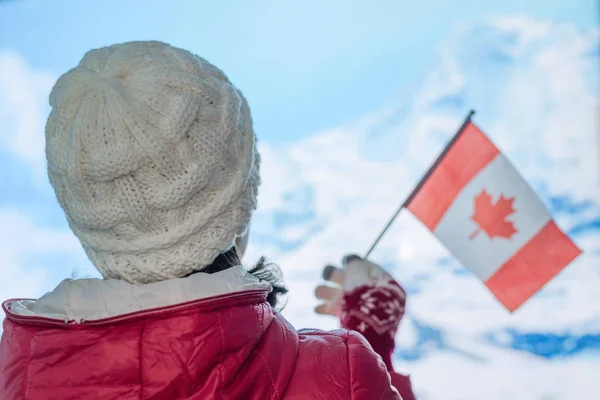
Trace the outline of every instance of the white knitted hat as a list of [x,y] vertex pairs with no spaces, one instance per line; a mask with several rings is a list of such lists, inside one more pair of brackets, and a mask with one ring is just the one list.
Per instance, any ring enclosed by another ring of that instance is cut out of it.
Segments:
[[259,162],[249,108],[244,98],[221,71],[206,61],[186,51],[158,42],[132,42],[89,51],[78,66],[60,77],[50,95],[51,112],[46,127],[46,150],[50,180],[71,227],[92,262],[105,278],[118,278],[134,283],[146,283],[184,276],[208,265],[222,252],[232,247],[237,236],[244,235],[255,206],[259,181]]

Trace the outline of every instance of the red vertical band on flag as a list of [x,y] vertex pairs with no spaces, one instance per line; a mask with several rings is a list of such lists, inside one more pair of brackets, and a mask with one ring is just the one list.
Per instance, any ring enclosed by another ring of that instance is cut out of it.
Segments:
[[495,272],[485,283],[488,287],[500,301],[504,305],[512,312],[539,290],[551,279],[555,276],[582,252],[558,227],[551,219],[542,230]]
[[479,172],[495,158],[499,152],[490,140],[473,123],[469,123],[439,163],[427,178],[419,190],[407,206],[409,210],[431,230],[433,231],[458,194]]

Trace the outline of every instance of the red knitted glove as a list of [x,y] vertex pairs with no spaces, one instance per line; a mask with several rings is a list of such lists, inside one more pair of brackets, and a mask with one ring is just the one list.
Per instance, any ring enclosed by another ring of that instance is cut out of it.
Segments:
[[330,266],[324,267],[323,278],[329,284],[317,286],[315,295],[324,302],[316,308],[316,313],[333,315],[339,318],[342,328],[359,332],[364,336],[373,348],[382,358],[388,369],[392,378],[392,382],[405,400],[413,400],[414,398],[409,377],[393,372],[392,355],[395,345],[395,336],[405,310],[406,294],[402,287],[380,266],[355,255],[349,255],[342,260],[343,269]]

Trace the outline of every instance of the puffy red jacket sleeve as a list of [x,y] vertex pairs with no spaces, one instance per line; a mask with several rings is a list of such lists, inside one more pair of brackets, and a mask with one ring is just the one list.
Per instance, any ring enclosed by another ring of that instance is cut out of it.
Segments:
[[395,336],[400,323],[404,315],[406,300],[406,292],[393,278],[377,265],[355,257],[347,261],[347,267],[351,267],[350,263],[354,263],[354,268],[369,268],[378,270],[381,275],[377,278],[344,292],[339,315],[341,326],[345,329],[358,332],[364,337],[371,347],[381,358],[391,376],[392,384],[400,394],[404,400],[415,400],[410,377],[395,372],[392,360],[392,356],[395,345]]
[[385,365],[381,359],[374,351],[362,335],[351,331],[349,334],[347,343],[348,349],[348,357],[350,376],[351,400],[371,400],[375,399],[388,400],[402,400],[401,396],[392,385],[389,374]]

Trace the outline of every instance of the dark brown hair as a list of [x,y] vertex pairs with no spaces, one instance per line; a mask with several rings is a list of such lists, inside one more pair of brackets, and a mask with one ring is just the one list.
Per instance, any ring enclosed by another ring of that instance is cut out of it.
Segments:
[[[267,297],[267,302],[275,309],[279,311],[285,306],[280,304],[281,297],[288,293],[288,289],[283,283],[283,275],[279,266],[275,264],[267,262],[265,257],[261,257],[260,259],[248,272],[253,275],[261,281],[268,282],[273,288]],[[223,253],[219,254],[212,264],[198,271],[192,273],[202,272],[211,274],[225,270],[229,268],[242,265],[235,248],[233,248]]]

